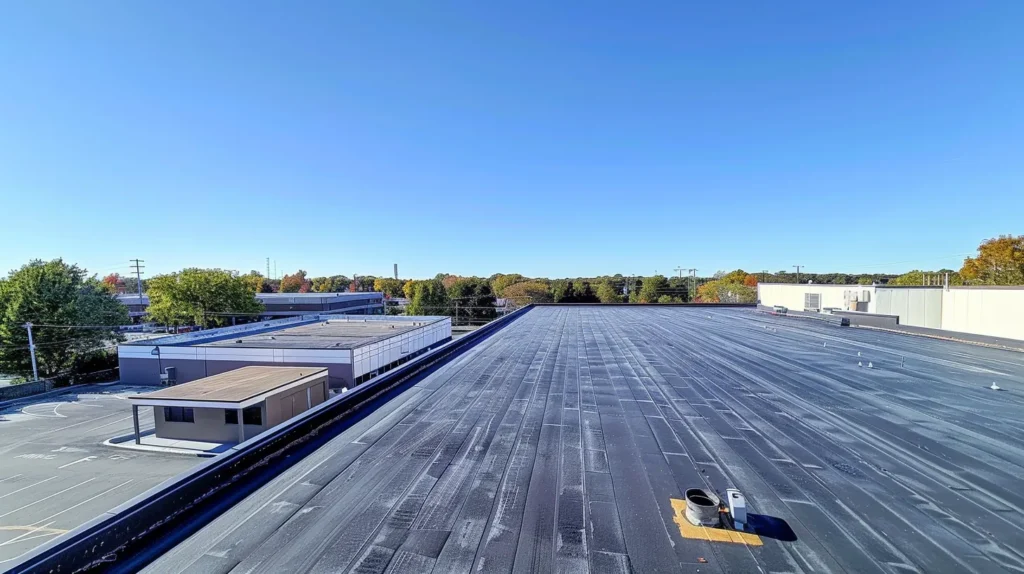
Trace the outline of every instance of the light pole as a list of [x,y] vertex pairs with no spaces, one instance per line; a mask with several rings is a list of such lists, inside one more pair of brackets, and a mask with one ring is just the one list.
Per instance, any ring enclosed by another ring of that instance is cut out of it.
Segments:
[[800,271],[803,266],[801,265],[794,265],[792,266],[796,268],[797,276],[797,284],[801,283],[801,278]]
[[29,347],[33,372],[33,381],[39,381],[34,342],[33,340],[32,327],[32,322],[28,322],[24,325],[27,330],[28,334]]

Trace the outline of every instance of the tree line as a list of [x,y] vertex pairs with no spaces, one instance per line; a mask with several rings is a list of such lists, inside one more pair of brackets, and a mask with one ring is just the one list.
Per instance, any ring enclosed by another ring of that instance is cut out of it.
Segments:
[[[158,275],[143,281],[142,288],[149,297],[148,320],[172,327],[187,325],[209,327],[229,325],[233,318],[257,317],[264,309],[255,294],[275,292],[316,293],[380,291],[390,298],[408,298],[407,313],[413,315],[448,315],[471,324],[496,318],[499,298],[506,303],[506,309],[531,303],[678,303],[755,302],[757,285],[762,282],[785,283],[807,282],[837,284],[941,285],[948,274],[950,285],[1024,285],[1024,236],[1003,235],[980,243],[976,256],[967,258],[960,269],[914,270],[900,275],[872,274],[721,271],[709,277],[624,276],[620,274],[585,278],[533,278],[514,273],[469,278],[443,273],[427,280],[407,280],[385,277],[336,275],[310,278],[303,269],[275,281],[255,271],[244,274],[229,270],[188,268],[174,273]],[[130,323],[127,309],[114,295],[138,291],[136,278],[113,274],[100,278],[75,265],[57,259],[50,261],[33,260],[0,279],[0,373],[19,376],[31,375],[27,323],[32,322],[40,376],[47,377],[85,371],[98,365],[110,364],[109,350],[123,338],[121,327]]]

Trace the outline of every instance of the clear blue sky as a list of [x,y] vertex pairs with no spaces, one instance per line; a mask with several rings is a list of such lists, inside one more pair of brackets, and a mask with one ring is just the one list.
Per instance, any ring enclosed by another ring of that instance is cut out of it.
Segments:
[[5,2],[0,14],[0,274],[33,258],[63,257],[97,272],[127,271],[128,258],[144,258],[150,275],[196,265],[262,271],[269,255],[283,272],[302,267],[312,274],[388,274],[396,261],[403,276],[513,272],[542,276],[671,273],[672,268],[772,270],[803,264],[808,271],[893,272],[913,268],[954,267],[986,237],[1024,231],[1024,2],[590,2],[180,2],[75,2]]

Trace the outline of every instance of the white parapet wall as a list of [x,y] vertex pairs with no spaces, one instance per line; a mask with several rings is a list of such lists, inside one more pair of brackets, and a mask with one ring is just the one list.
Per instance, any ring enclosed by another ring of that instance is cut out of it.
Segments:
[[1024,340],[1024,285],[1013,287],[952,287],[942,295],[942,329],[953,331],[1020,340]]
[[[772,284],[764,283],[758,285],[758,301],[763,305],[772,306],[781,305],[791,310],[800,311],[805,310],[806,294],[819,295],[819,309],[832,308],[837,308],[845,310],[859,310],[867,312],[874,312],[874,294],[875,286],[869,285],[797,284]],[[851,309],[850,301],[861,305]]]
[[[835,308],[898,316],[901,325],[1020,340],[1024,340],[1024,286],[994,286],[944,287],[835,285],[815,284],[759,284],[758,289],[758,300],[763,305],[771,306],[780,305],[792,310],[804,311],[807,294],[820,296],[820,309]],[[855,296],[857,309],[851,309],[851,300]]]

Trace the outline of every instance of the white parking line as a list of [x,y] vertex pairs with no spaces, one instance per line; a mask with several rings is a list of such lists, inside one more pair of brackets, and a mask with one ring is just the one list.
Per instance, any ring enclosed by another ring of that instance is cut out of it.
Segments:
[[3,514],[0,514],[0,518],[2,518],[39,503],[64,493],[95,480],[97,478],[93,477],[66,489],[45,497]]
[[0,479],[0,483],[20,477],[23,474],[18,474],[10,477]]
[[[109,423],[88,429],[85,431],[88,432],[93,431],[108,426],[119,423],[126,420],[134,418],[130,415],[128,416]],[[140,415],[140,424],[142,418]]]
[[58,469],[62,469],[82,462],[87,462],[99,458],[96,456],[88,456],[77,460],[58,467]]
[[0,499],[7,497],[32,487],[49,481],[59,477],[55,476],[52,477],[48,478],[41,481],[24,487],[1,496],[0,495]]
[[[51,519],[85,504],[110,492],[126,485],[134,481],[134,479],[130,479],[114,487],[108,489],[94,496],[67,508],[63,510],[29,525],[30,526],[37,526],[42,522]],[[43,527],[46,527],[53,523],[51,522]],[[1,543],[0,546],[4,546]]]

